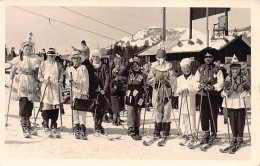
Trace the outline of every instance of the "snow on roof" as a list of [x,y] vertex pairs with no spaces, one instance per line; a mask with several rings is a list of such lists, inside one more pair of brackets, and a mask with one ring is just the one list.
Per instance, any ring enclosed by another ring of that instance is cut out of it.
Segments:
[[[187,28],[177,28],[179,29],[177,30],[182,29],[183,32],[181,36],[177,40],[173,41],[167,41],[165,42],[166,48],[166,53],[175,53],[194,52],[198,52],[207,47],[207,41],[206,34],[203,33],[195,29],[192,30],[192,37],[191,41],[192,41],[195,43],[192,45],[188,43],[189,39],[189,29]],[[211,36],[209,36],[209,46],[215,48],[219,50],[229,42],[236,38],[230,33],[230,35],[225,37],[226,40],[223,39],[222,36],[220,38],[213,40],[211,40]],[[156,45],[151,47],[143,52],[139,54],[139,56],[154,55],[157,53],[158,45],[159,44]],[[177,44],[179,40],[182,44],[182,45],[180,48]],[[198,39],[202,41],[202,43],[201,44],[197,43],[197,41]],[[245,34],[249,35],[252,33],[247,33]]]

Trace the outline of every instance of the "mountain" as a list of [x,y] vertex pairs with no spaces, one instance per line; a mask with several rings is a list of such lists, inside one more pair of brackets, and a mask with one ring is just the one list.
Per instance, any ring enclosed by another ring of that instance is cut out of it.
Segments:
[[[160,41],[162,37],[162,28],[156,27],[157,26],[153,26],[142,30],[137,31],[134,35],[130,36],[123,37],[117,44],[121,46],[125,46],[128,41],[130,45],[133,46],[137,45],[139,47],[144,45],[147,40],[150,46]],[[185,32],[186,32],[187,28],[175,28],[173,29],[166,29],[167,42],[168,41],[173,41],[180,38]]]

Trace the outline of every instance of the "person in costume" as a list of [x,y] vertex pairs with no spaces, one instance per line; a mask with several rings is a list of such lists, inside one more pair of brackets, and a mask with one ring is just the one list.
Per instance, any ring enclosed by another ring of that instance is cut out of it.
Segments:
[[176,82],[176,78],[174,74],[174,72],[172,68],[172,64],[166,61],[166,54],[165,49],[159,48],[156,57],[157,61],[152,63],[150,72],[149,72],[147,80],[149,85],[151,85],[153,88],[152,102],[155,116],[155,122],[154,137],[158,138],[162,136],[161,135],[160,132],[163,131],[163,137],[168,137],[170,132],[171,109],[172,109],[171,101],[171,97],[173,96],[174,91]]
[[243,142],[243,136],[245,124],[246,111],[245,109],[247,108],[246,103],[246,97],[250,96],[251,85],[249,76],[241,70],[247,68],[242,63],[238,61],[237,57],[234,55],[231,62],[230,67],[230,74],[226,77],[222,93],[223,99],[223,101],[222,106],[226,108],[227,108],[229,120],[230,121],[231,129],[233,137],[230,142],[231,146],[241,145]]
[[114,58],[114,62],[115,66],[112,70],[111,77],[110,90],[111,88],[111,101],[113,114],[113,125],[119,126],[120,125],[121,125],[120,115],[120,111],[123,109],[124,105],[124,99],[125,93],[123,85],[123,77],[118,74],[118,73],[123,66],[122,65],[123,60],[122,57],[118,56]]
[[[181,60],[180,65],[183,75],[179,76],[177,79],[176,90],[175,95],[179,96],[179,110],[181,115],[180,118],[180,127],[183,138],[187,139],[190,137],[192,141],[193,138],[192,133],[193,135],[196,131],[196,103],[195,105],[196,98],[195,96],[197,92],[197,88],[194,85],[194,76],[191,72],[191,59],[189,58],[185,58]],[[190,141],[190,143],[195,143],[191,141]]]
[[102,125],[103,119],[103,117],[105,113],[108,109],[110,103],[107,102],[109,102],[110,92],[110,82],[109,71],[107,65],[102,63],[101,58],[101,54],[102,56],[101,50],[97,49],[95,49],[91,51],[89,59],[90,63],[91,63],[89,67],[92,70],[88,72],[91,76],[90,79],[92,83],[91,85],[90,83],[90,98],[94,99],[98,99],[98,104],[96,110],[93,115],[94,116],[95,126],[95,131],[105,135],[105,131]]
[[21,118],[21,125],[23,129],[23,132],[27,134],[26,138],[30,134],[31,126],[30,118],[32,114],[33,106],[33,102],[38,102],[40,97],[40,90],[38,81],[37,76],[38,71],[41,60],[37,55],[33,55],[32,52],[33,47],[30,43],[26,42],[23,42],[22,45],[20,52],[20,55],[16,57],[10,62],[12,66],[11,70],[10,75],[11,80],[13,80],[13,85],[11,99],[17,101],[19,101],[19,114]]
[[200,142],[202,144],[209,143],[207,142],[212,142],[216,139],[217,129],[218,131],[217,124],[217,120],[219,109],[219,105],[217,100],[214,100],[215,97],[222,88],[224,81],[224,79],[222,71],[217,69],[213,62],[219,55],[219,51],[213,48],[209,47],[207,47],[200,52],[200,59],[201,63],[206,63],[202,65],[201,65],[196,72],[195,76],[196,86],[198,89],[199,98],[202,99],[201,104],[201,114],[200,114],[202,130],[205,132]]
[[127,133],[135,140],[141,140],[142,138],[139,131],[140,125],[140,119],[141,109],[144,103],[145,91],[144,87],[146,79],[145,74],[142,73],[140,63],[139,65],[140,60],[137,56],[133,58],[129,59],[129,61],[124,68],[123,68],[119,71],[119,75],[125,76],[128,77],[126,93],[127,116],[127,124],[128,128]]
[[[49,48],[47,51],[47,58],[46,60],[41,62],[39,69],[38,76],[39,81],[42,82],[41,93],[43,98],[41,111],[42,109],[42,116],[43,120],[42,124],[45,131],[46,132],[48,132],[50,127],[54,134],[58,133],[57,132],[57,121],[59,113],[59,109],[62,102],[62,96],[61,92],[62,80],[63,73],[61,65],[55,61],[55,57],[57,56],[56,50],[53,48]],[[51,125],[49,126],[49,120],[51,120]]]
[[[73,62],[73,66],[68,67],[66,71],[66,84],[68,85],[72,84],[72,90],[73,102],[75,98],[87,98],[89,93],[89,76],[87,68],[83,65],[82,64],[82,63],[85,59],[86,58],[79,53],[80,52],[75,52],[75,54],[69,56],[68,59],[69,61]],[[75,138],[78,139],[83,138],[81,139],[86,139],[86,116],[87,112],[79,110],[73,110],[74,121],[75,129]]]

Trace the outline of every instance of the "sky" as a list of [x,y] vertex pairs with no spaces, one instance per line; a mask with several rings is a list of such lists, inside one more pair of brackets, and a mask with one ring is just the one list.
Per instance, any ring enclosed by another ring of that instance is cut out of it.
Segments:
[[[70,6],[65,6],[67,8],[92,18],[128,32],[128,33],[123,32],[109,27],[77,14],[58,6],[17,6],[19,7],[41,15],[47,17],[45,18],[32,14],[16,8],[13,6],[6,6],[6,16],[5,28],[6,46],[9,51],[12,46],[14,46],[17,53],[20,47],[20,43],[28,38],[28,34],[32,31],[36,52],[40,52],[42,48],[55,47],[60,54],[73,53],[71,46],[75,46],[77,48],[81,48],[80,43],[84,39],[91,50],[95,48],[104,48],[114,44],[117,40],[130,35],[127,33],[133,34],[139,30],[155,26],[162,27],[162,7],[90,7],[84,6],[80,7]],[[189,27],[189,8],[180,8],[166,7],[166,28]],[[231,8],[229,15],[229,29],[242,28],[251,25],[251,12],[250,8]],[[193,28],[206,33],[206,19],[193,20]],[[109,39],[78,29],[53,21],[53,19],[82,28],[86,30],[106,36],[113,39]],[[224,14],[219,14],[214,16],[209,17],[209,31],[211,34],[214,24],[218,22],[217,18]],[[47,18],[52,18],[51,19],[50,23]]]

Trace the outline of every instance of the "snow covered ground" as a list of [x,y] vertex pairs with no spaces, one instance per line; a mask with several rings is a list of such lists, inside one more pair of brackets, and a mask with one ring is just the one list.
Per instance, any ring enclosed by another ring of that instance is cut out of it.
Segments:
[[[119,159],[119,161],[129,159],[126,161],[139,161],[168,160],[166,161],[173,160],[176,162],[180,160],[188,161],[193,160],[198,164],[202,160],[219,160],[224,161],[231,160],[235,161],[240,160],[239,163],[247,163],[250,161],[251,153],[251,144],[246,145],[235,154],[223,154],[219,152],[219,148],[223,148],[229,144],[224,142],[219,145],[215,145],[206,152],[203,152],[198,149],[191,150],[185,147],[179,146],[180,139],[171,137],[165,147],[158,147],[156,143],[149,147],[143,146],[142,142],[149,139],[148,137],[143,137],[143,141],[135,141],[126,134],[122,126],[114,126],[110,123],[102,123],[107,132],[113,136],[121,136],[121,140],[110,141],[99,137],[95,137],[91,132],[93,128],[93,120],[92,115],[88,113],[87,118],[88,140],[76,140],[71,133],[71,111],[69,105],[65,105],[65,114],[63,117],[63,124],[67,128],[61,133],[62,137],[61,139],[50,139],[46,137],[43,130],[38,130],[38,136],[34,136],[30,139],[23,138],[22,130],[20,126],[20,122],[18,102],[14,101],[11,101],[10,106],[9,118],[8,122],[9,126],[5,131],[4,158],[7,163],[11,165],[22,159],[49,159],[109,159]],[[218,121],[218,136],[222,138],[228,138],[227,131],[227,126],[223,124],[223,116],[219,116]],[[148,130],[150,123],[152,112],[147,112],[146,117],[145,130]],[[10,88],[5,87],[5,98],[7,103],[9,95]],[[171,134],[177,133],[176,124],[172,122]],[[246,125],[245,130],[245,139],[248,139],[248,131]],[[37,123],[41,124],[42,121],[40,113]],[[176,118],[178,117],[178,110],[173,110]],[[36,103],[35,113],[37,113],[39,104]],[[144,111],[142,111],[142,116],[141,124],[143,124]],[[126,120],[126,116],[122,116],[122,120]],[[5,104],[5,113],[7,110],[7,104]],[[150,132],[153,133],[153,123]],[[249,116],[249,121],[251,125],[251,116]],[[129,164],[129,162],[123,162],[123,164]],[[60,125],[60,118],[57,123]],[[197,110],[197,119],[199,114]],[[31,120],[33,122],[33,115]]]

